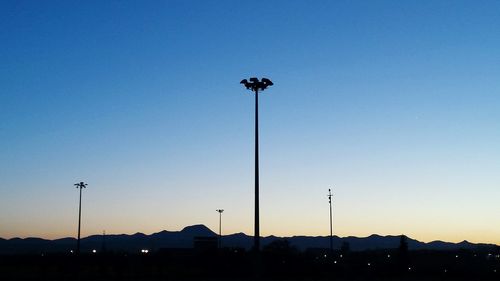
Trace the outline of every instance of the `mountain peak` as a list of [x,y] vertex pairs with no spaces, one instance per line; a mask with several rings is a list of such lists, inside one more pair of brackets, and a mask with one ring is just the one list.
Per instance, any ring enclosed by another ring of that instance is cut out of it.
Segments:
[[156,233],[152,233],[156,235],[161,234],[165,234],[170,233],[170,231],[164,230],[161,231]]
[[198,224],[196,225],[188,226],[182,229],[181,232],[181,233],[190,235],[195,236],[215,236],[216,234],[211,230],[209,228],[202,224]]

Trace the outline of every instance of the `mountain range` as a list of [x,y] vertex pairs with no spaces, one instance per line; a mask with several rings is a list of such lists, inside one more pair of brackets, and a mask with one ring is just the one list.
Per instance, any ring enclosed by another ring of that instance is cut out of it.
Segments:
[[[101,251],[104,246],[106,250],[124,252],[140,252],[142,248],[154,251],[164,248],[193,248],[193,238],[198,237],[217,237],[217,234],[204,225],[195,225],[186,227],[180,231],[163,231],[147,235],[142,233],[110,235],[93,235],[81,239],[81,246],[82,252],[90,252],[94,249]],[[4,239],[0,238],[0,254],[16,254],[69,252],[76,247],[76,238],[65,238],[50,240],[39,238],[20,238]],[[355,251],[382,249],[394,249],[399,247],[400,241],[400,236],[382,236],[374,234],[367,237],[343,237],[333,236],[333,247],[338,250],[344,242],[349,243],[350,250]],[[455,243],[436,241],[427,243],[408,238],[408,249],[413,250],[421,250],[426,249],[431,250],[488,249],[499,246],[491,244],[477,244],[466,241]],[[268,236],[260,238],[263,247],[278,239],[287,239],[290,245],[300,250],[305,250],[311,248],[329,248],[329,236],[299,236],[285,237]],[[236,233],[222,236],[222,246],[250,249],[253,243],[253,236],[249,236],[243,233]]]

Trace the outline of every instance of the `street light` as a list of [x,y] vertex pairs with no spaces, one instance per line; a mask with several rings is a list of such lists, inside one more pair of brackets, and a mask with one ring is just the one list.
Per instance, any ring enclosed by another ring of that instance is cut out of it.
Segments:
[[329,189],[328,200],[329,198],[330,212],[330,253],[333,254],[333,236],[332,219],[332,196],[331,189]]
[[77,254],[81,253],[80,252],[80,239],[81,221],[81,204],[82,192],[82,188],[86,188],[87,184],[83,183],[85,182],[80,182],[73,185],[77,186],[75,187],[80,189],[79,196],[79,214],[78,225],[78,229],[77,248]]
[[222,238],[221,233],[221,217],[224,210],[222,209],[218,209],[216,210],[219,214],[219,237],[218,246],[220,250],[221,247],[221,236]]
[[255,94],[255,215],[254,238],[254,250],[259,253],[260,247],[260,239],[259,216],[259,169],[258,136],[258,95],[259,91],[263,91],[268,87],[273,85],[272,81],[266,78],[262,78],[260,82],[258,78],[252,77],[249,82],[246,78],[239,82],[244,85],[247,89],[253,91]]

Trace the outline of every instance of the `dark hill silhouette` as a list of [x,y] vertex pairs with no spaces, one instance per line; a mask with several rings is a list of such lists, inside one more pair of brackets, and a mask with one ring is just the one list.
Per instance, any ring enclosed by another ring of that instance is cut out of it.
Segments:
[[[193,248],[193,237],[213,237],[218,235],[204,225],[194,225],[186,227],[180,231],[162,231],[148,235],[141,233],[136,233],[131,235],[123,234],[109,234],[104,237],[100,235],[92,235],[81,239],[82,252],[89,252],[95,249],[100,252],[104,245],[107,250],[118,252],[138,252],[142,249],[157,250],[163,248]],[[70,252],[76,246],[76,238],[64,238],[49,240],[38,238],[13,238],[11,239],[0,239],[0,254],[15,254],[61,252]],[[374,249],[395,249],[399,247],[400,241],[400,236],[381,236],[376,234],[366,237],[357,237],[351,236],[342,238],[337,236],[333,237],[333,247],[339,250],[343,242],[349,243],[351,251],[360,251]],[[410,250],[419,250],[423,249],[434,250],[447,250],[489,248],[496,246],[491,244],[476,244],[465,241],[458,243],[435,241],[427,243],[408,238],[408,246]],[[329,248],[329,236],[319,236],[315,237],[307,236],[278,237],[274,236],[262,237],[262,247],[268,245],[274,241],[285,238],[295,247],[300,250],[305,250],[309,248]],[[242,233],[223,235],[222,243],[223,247],[234,247],[250,249],[253,244],[253,237]]]
[[188,226],[181,230],[181,233],[185,235],[200,236],[216,236],[216,233],[212,231],[207,227],[204,225],[200,224],[198,225]]

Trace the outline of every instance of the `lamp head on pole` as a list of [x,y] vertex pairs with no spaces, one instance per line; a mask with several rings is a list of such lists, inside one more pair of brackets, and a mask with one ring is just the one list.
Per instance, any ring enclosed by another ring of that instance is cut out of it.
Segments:
[[221,213],[225,210],[221,209],[217,209],[216,211],[220,213]]
[[259,79],[255,77],[251,77],[253,78],[249,78],[250,82],[246,79],[241,80],[239,84],[242,84],[248,89],[254,92],[262,91],[266,89],[268,87],[274,85],[274,84],[271,80],[267,78],[262,78],[260,82]]
[[86,188],[87,184],[84,183],[84,182],[81,182],[74,184],[76,187],[77,188]]

